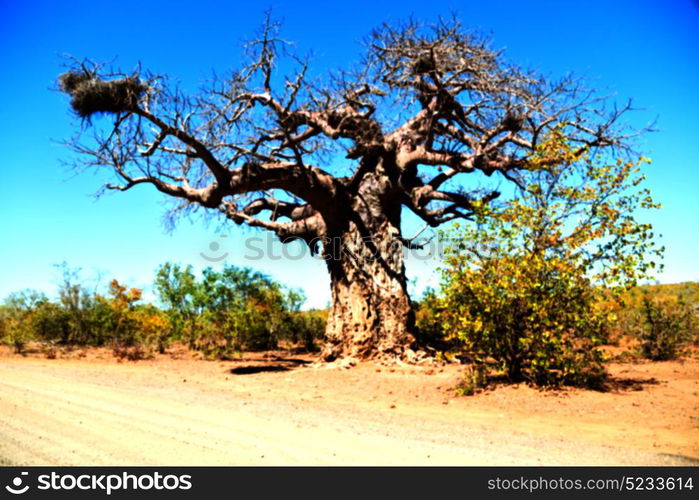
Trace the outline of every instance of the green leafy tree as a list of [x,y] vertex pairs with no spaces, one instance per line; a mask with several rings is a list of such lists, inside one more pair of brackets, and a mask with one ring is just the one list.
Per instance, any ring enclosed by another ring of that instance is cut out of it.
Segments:
[[227,266],[219,270],[208,268],[204,269],[200,278],[195,277],[191,267],[182,268],[176,264],[166,263],[157,271],[156,290],[163,303],[175,336],[188,342],[191,347],[213,356],[226,357],[239,350],[275,348],[281,339],[286,338],[295,342],[302,339],[305,345],[311,346],[314,339],[318,338],[319,318],[301,315],[299,309],[305,298],[298,291],[286,289],[266,275],[252,269]]
[[63,312],[61,320],[65,323],[60,331],[62,335],[58,340],[63,343],[68,344],[100,345],[104,344],[106,331],[99,326],[104,323],[102,319],[107,313],[103,305],[98,302],[96,294],[83,285],[80,270],[71,268],[65,262],[58,266],[61,271],[61,281],[59,287],[59,298],[58,302]]
[[293,344],[301,343],[303,349],[309,352],[317,351],[317,342],[322,341],[324,337],[325,328],[329,311],[320,309],[314,309],[312,310],[292,310],[287,315],[286,327],[289,341]]
[[43,293],[32,290],[25,290],[23,291],[14,293],[8,296],[0,308],[0,338],[3,342],[13,346],[16,352],[21,353],[24,351],[26,344],[36,338],[34,323],[35,309],[41,304],[47,302],[47,298]]
[[596,347],[601,343],[607,318],[603,308],[597,307],[600,289],[621,290],[634,285],[654,269],[662,250],[654,245],[651,225],[636,221],[637,210],[657,208],[648,191],[639,186],[644,179],[640,166],[649,160],[607,162],[588,147],[576,147],[554,128],[527,160],[529,171],[515,178],[520,191],[512,199],[497,206],[476,210],[474,225],[456,228],[450,236],[454,239],[444,267],[440,317],[443,327],[474,363],[481,365],[493,364],[512,381],[526,380],[539,385],[575,384],[596,385],[603,379],[602,358]]
[[193,272],[191,265],[183,268],[177,264],[167,262],[156,271],[155,286],[156,292],[160,300],[165,307],[174,338],[179,339],[186,337],[191,338],[192,332],[196,330],[198,318],[202,310],[199,285]]

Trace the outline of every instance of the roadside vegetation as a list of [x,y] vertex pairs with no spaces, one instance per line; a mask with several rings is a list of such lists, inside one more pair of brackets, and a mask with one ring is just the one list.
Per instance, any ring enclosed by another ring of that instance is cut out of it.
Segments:
[[[558,355],[545,358],[543,362],[535,362],[545,349],[533,350],[528,355],[530,359],[523,362],[524,369],[520,380],[540,387],[553,388],[568,385],[600,389],[606,385],[606,362],[670,361],[696,353],[699,346],[699,282],[685,282],[676,284],[646,284],[615,294],[600,289],[592,290],[596,298],[593,304],[594,313],[600,321],[590,332],[590,336],[575,340],[585,344],[588,350],[577,349],[568,333],[557,339],[548,337],[548,351]],[[507,383],[518,380],[510,376],[507,352],[493,339],[477,335],[472,330],[447,328],[452,313],[445,310],[445,300],[436,290],[428,290],[417,305],[417,326],[422,340],[439,348],[437,356],[465,363],[464,375],[456,390],[463,395],[470,395],[500,383]],[[526,332],[528,336],[546,335],[542,330]]]
[[288,347],[314,352],[323,334],[327,312],[320,310],[300,310],[305,299],[299,291],[287,289],[264,274],[250,269],[228,266],[218,271],[208,268],[198,277],[189,266],[167,263],[157,270],[154,285],[159,305],[143,302],[142,290],[124,285],[115,279],[110,282],[105,294],[85,287],[79,273],[64,266],[57,298],[51,299],[39,292],[27,290],[11,294],[0,307],[0,342],[13,346],[17,353],[23,353],[31,345],[39,344],[49,357],[54,357],[58,347],[86,346],[111,347],[118,357],[136,360],[150,357],[156,352],[164,353],[174,343],[182,344],[211,358],[227,359],[244,350],[274,349],[283,344]]
[[[211,359],[230,359],[243,352],[284,348],[302,352],[316,352],[322,344],[327,315],[326,310],[301,310],[304,298],[298,291],[287,289],[263,274],[247,268],[226,267],[219,271],[207,269],[198,277],[190,267],[167,263],[159,268],[154,283],[158,303],[144,303],[141,289],[128,287],[114,279],[103,294],[82,285],[80,274],[64,266],[58,297],[51,299],[41,292],[26,290],[9,295],[0,306],[0,343],[11,346],[19,354],[39,349],[49,358],[56,357],[59,350],[80,347],[110,347],[117,357],[131,360],[146,359],[176,346],[186,347]],[[454,326],[454,311],[447,310],[448,300],[455,300],[443,290],[428,290],[416,304],[419,341],[439,358],[457,360],[466,365],[459,393],[472,394],[498,381],[519,380],[546,387],[569,384],[593,387],[604,382],[604,363],[610,360],[670,360],[683,356],[699,344],[699,282],[686,282],[681,284],[636,286],[617,294],[595,289],[590,292],[596,298],[589,306],[595,321],[589,337],[551,336],[542,329],[525,330],[522,344],[545,337],[547,341],[521,356],[520,372],[513,377],[507,342],[513,342],[512,336],[492,337],[474,332],[465,316],[461,328]],[[511,310],[501,303],[502,310],[491,313],[506,316]],[[606,352],[609,347],[616,353],[613,357]]]

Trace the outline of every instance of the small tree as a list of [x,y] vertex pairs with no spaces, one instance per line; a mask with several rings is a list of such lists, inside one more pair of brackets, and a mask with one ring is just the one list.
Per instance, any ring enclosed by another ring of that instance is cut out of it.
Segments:
[[58,302],[62,312],[61,317],[63,323],[60,332],[59,342],[67,344],[102,345],[109,334],[102,326],[104,325],[103,319],[108,313],[105,306],[97,300],[97,294],[82,284],[82,279],[80,275],[80,268],[72,269],[65,262],[58,266],[62,274],[58,292],[59,298]]
[[644,357],[655,361],[661,361],[675,359],[685,350],[686,344],[696,336],[698,322],[696,313],[680,296],[658,293],[652,295],[644,289],[641,310],[642,316],[639,327],[641,343],[640,347],[641,353]]
[[181,340],[185,338],[192,339],[192,333],[197,329],[197,323],[201,310],[199,287],[191,265],[183,268],[177,264],[167,262],[157,269],[155,281],[155,289],[158,296],[165,309],[174,339]]
[[113,338],[130,343],[134,341],[139,329],[139,325],[135,318],[134,312],[136,303],[140,301],[142,297],[142,290],[135,288],[129,288],[121,284],[115,279],[110,282],[107,302],[109,310],[109,324],[108,328]]
[[164,351],[164,339],[166,331],[166,323],[159,311],[149,305],[137,304],[142,298],[142,290],[137,288],[129,288],[114,279],[110,283],[107,298],[97,296],[97,300],[103,307],[104,314],[100,322],[99,326],[104,332],[102,336],[111,340],[112,346],[116,355],[134,360],[150,357],[154,346],[160,351]]
[[283,335],[292,333],[285,331],[294,325],[289,315],[297,311],[305,297],[293,290],[288,290],[264,274],[251,269],[226,266],[219,271],[209,268],[203,270],[201,278],[197,278],[189,266],[183,269],[179,265],[166,263],[157,271],[156,289],[161,301],[166,305],[168,317],[177,338],[187,341],[191,347],[216,356],[228,356],[234,350],[274,348]]
[[651,226],[635,220],[636,209],[657,208],[648,191],[637,186],[644,180],[639,168],[648,160],[607,162],[592,149],[572,147],[558,129],[552,129],[529,160],[530,172],[516,179],[519,189],[515,197],[497,207],[481,207],[475,226],[457,227],[444,271],[441,320],[446,331],[461,342],[462,349],[479,365],[494,361],[512,381],[526,380],[542,385],[599,383],[602,375],[601,354],[594,348],[600,343],[606,319],[596,303],[600,286],[618,290],[632,286],[657,265],[647,257],[659,256],[662,250],[653,245]]
[[35,312],[38,306],[47,303],[47,298],[43,293],[32,290],[26,290],[9,295],[5,300],[4,304],[0,305],[0,341],[12,345],[17,353],[23,353],[25,349],[26,344],[36,338],[36,334],[34,325],[35,317]]

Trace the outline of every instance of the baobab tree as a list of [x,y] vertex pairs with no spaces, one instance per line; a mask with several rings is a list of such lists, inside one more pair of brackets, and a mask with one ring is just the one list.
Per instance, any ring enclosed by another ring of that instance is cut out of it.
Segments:
[[516,185],[531,167],[528,160],[548,131],[555,128],[582,151],[621,147],[624,137],[616,124],[625,109],[604,111],[605,100],[585,90],[578,80],[569,76],[555,82],[509,63],[483,37],[468,31],[455,18],[428,26],[413,22],[379,27],[367,38],[364,59],[354,68],[329,74],[326,78],[310,77],[309,60],[296,57],[279,37],[277,24],[267,21],[256,40],[247,46],[247,65],[225,77],[217,77],[195,95],[187,96],[165,78],[140,70],[123,74],[82,60],[60,76],[60,88],[71,97],[71,106],[84,123],[80,134],[68,142],[80,153],[80,165],[111,168],[118,182],[106,184],[107,189],[124,191],[145,184],[176,200],[179,213],[203,208],[237,224],[270,230],[284,242],[300,239],[327,261],[332,297],[323,356],[329,360],[345,356],[415,358],[414,316],[405,276],[403,246],[415,247],[417,242],[405,237],[400,226],[404,208],[411,211],[432,228],[456,219],[469,219],[483,206],[500,196],[498,190],[465,186],[482,185],[487,177]]

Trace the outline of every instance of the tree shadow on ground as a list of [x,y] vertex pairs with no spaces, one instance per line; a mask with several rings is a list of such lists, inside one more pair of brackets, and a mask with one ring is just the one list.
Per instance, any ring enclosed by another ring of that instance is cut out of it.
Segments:
[[[648,386],[660,385],[663,381],[659,380],[654,377],[621,377],[609,375],[603,379],[587,386],[563,385],[549,388],[554,390],[558,389],[562,390],[569,389],[579,389],[588,390],[605,393],[619,393],[637,391],[642,391]],[[513,382],[505,375],[499,374],[488,376],[486,390],[493,390],[499,387],[505,387],[519,384],[517,382]],[[536,387],[534,383],[529,385]],[[527,384],[527,382],[523,381],[521,383]]]
[[234,367],[229,370],[230,373],[236,375],[243,375],[267,372],[278,372],[289,371],[295,368],[309,364],[311,361],[295,358],[285,358],[277,356],[271,359],[265,359],[263,364],[258,363],[254,364],[247,364]]
[[272,372],[289,371],[290,369],[289,367],[278,365],[249,365],[245,366],[236,367],[229,370],[231,374],[240,375],[252,374],[264,372]]
[[637,377],[615,377],[609,376],[600,389],[601,392],[616,392],[639,391],[643,390],[647,385],[658,385],[662,382],[654,377],[645,378]]

